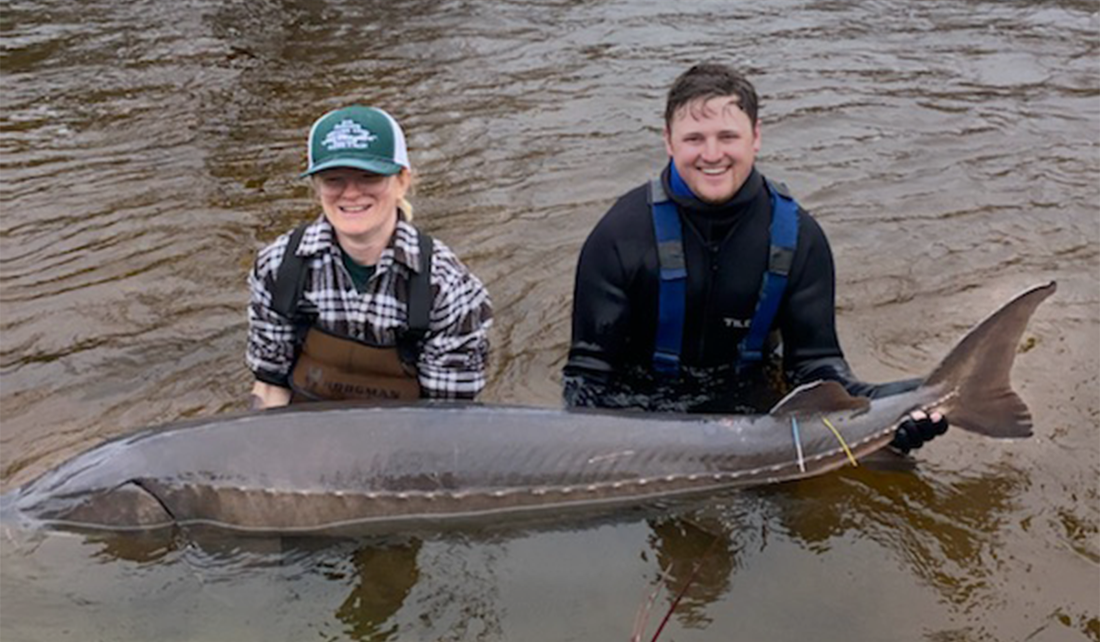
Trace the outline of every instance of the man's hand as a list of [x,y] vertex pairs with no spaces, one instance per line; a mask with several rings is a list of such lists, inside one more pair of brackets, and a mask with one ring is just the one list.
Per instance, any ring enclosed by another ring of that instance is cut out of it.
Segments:
[[894,438],[890,445],[904,454],[921,447],[925,442],[945,433],[949,425],[947,418],[938,412],[929,415],[923,411],[918,410],[913,412],[899,425]]

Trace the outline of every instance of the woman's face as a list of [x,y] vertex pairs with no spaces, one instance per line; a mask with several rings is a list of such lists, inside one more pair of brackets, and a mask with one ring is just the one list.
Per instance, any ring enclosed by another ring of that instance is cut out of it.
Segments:
[[397,216],[397,204],[405,195],[409,187],[411,176],[407,169],[391,176],[380,175],[353,168],[334,168],[314,174],[313,183],[327,220],[335,229],[339,238],[359,240],[376,240],[377,235],[391,232]]

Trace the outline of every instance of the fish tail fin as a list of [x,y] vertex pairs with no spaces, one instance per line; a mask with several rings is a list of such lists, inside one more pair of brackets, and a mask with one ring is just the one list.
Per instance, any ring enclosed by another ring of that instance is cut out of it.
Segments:
[[1010,373],[1024,330],[1039,304],[1055,292],[1057,283],[1051,282],[1028,289],[1016,297],[976,326],[959,342],[924,382],[924,386],[941,386],[956,393],[943,407],[951,424],[987,436],[1013,438],[1026,437],[1032,435],[1032,417],[1025,403],[1011,387]]

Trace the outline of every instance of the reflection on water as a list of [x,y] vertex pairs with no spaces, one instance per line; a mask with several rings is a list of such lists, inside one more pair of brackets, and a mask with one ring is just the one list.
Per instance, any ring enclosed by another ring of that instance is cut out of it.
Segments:
[[[1011,472],[958,480],[950,484],[936,483],[933,478],[910,474],[887,475],[856,470],[816,483],[812,481],[781,498],[782,511],[780,519],[785,529],[812,550],[827,552],[833,540],[853,533],[869,539],[893,554],[927,585],[934,588],[945,602],[964,607],[982,599],[990,578],[998,572],[997,550],[1003,545],[999,535],[1010,507],[1008,499],[1018,492],[1019,479]],[[833,500],[825,510],[807,496],[812,493]]]
[[669,609],[675,604],[678,619],[686,628],[702,628],[711,621],[707,616],[707,606],[719,600],[728,589],[737,567],[737,556],[732,548],[742,530],[723,528],[720,523],[709,523],[695,519],[667,519],[651,523],[652,535],[649,539],[649,546],[654,552],[669,599]]
[[817,480],[718,499],[705,509],[650,523],[630,514],[612,525],[490,536],[429,536],[423,541],[196,545],[186,537],[117,540],[52,534],[0,540],[0,638],[56,639],[78,629],[85,639],[626,639],[639,604],[661,582],[672,596],[695,566],[701,568],[665,635],[670,639],[882,639],[991,640],[1100,640],[1100,488],[1100,291],[1098,16],[1093,5],[1078,0],[914,3],[770,0],[747,8],[709,0],[684,8],[657,1],[399,0],[391,3],[300,0],[150,2],[18,0],[5,5],[0,47],[0,483],[8,489],[94,443],[144,426],[241,408],[250,382],[243,366],[245,274],[256,249],[314,212],[299,172],[307,125],[326,109],[358,100],[383,105],[408,126],[418,221],[452,247],[488,285],[498,309],[488,401],[555,406],[568,337],[572,273],[580,243],[614,198],[661,167],[660,116],[667,84],[691,62],[714,57],[747,67],[763,95],[763,172],[789,184],[827,231],[836,257],[841,340],[858,374],[878,382],[926,373],[969,326],[1026,286],[1056,278],[1060,290],[1031,324],[1013,379],[1036,416],[1035,439],[995,443],[955,431],[923,450],[913,470],[849,470]]
[[[417,557],[421,547],[420,541],[386,548],[363,547],[355,551],[351,561],[355,571],[355,584],[348,596],[336,611],[335,616],[347,625],[346,631],[353,640],[378,640],[399,639],[396,625],[389,621],[402,606],[406,598],[419,579]],[[337,569],[326,571],[329,578],[335,580],[343,579],[343,574]]]

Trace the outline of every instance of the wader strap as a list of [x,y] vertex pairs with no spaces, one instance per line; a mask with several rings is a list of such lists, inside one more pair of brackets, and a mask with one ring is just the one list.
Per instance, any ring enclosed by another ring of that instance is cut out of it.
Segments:
[[418,242],[420,258],[419,271],[411,275],[408,285],[408,328],[401,333],[398,339],[398,346],[402,360],[411,365],[416,365],[423,341],[427,334],[430,326],[430,312],[433,300],[430,280],[432,265],[433,241],[430,235],[418,230]]
[[304,289],[307,275],[306,258],[297,255],[297,251],[306,230],[310,223],[303,223],[294,229],[288,241],[284,255],[277,272],[273,288],[272,305],[273,310],[288,319],[293,318]]
[[738,366],[762,362],[764,346],[785,291],[798,239],[798,206],[784,185],[765,181],[772,200],[772,214],[768,269],[764,276],[755,312],[750,324],[749,330],[739,346]]
[[[676,206],[667,196],[659,178],[649,183],[649,199],[658,249],[660,276],[658,299],[659,316],[653,364],[658,373],[673,375],[679,372],[685,314],[687,276],[682,237],[682,225]],[[765,181],[772,203],[768,267],[763,277],[755,311],[747,333],[739,345],[737,367],[762,362],[764,347],[786,289],[798,239],[798,206],[783,184]]]
[[660,270],[658,301],[659,314],[653,365],[657,372],[665,374],[675,374],[679,371],[685,312],[687,275],[682,238],[682,223],[676,207],[666,194],[659,177],[649,183],[649,200],[657,245]]
[[[422,344],[430,326],[430,313],[433,299],[430,283],[433,241],[431,236],[418,229],[418,244],[420,255],[420,270],[410,276],[408,283],[408,328],[400,333],[397,339],[398,347],[402,360],[413,365],[417,363]],[[276,275],[272,298],[272,309],[287,319],[293,319],[304,291],[308,273],[307,264],[308,258],[296,254],[307,227],[312,223],[303,223],[292,232]]]

